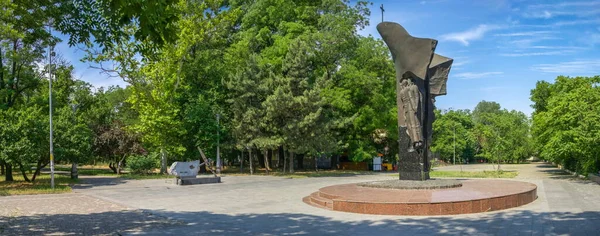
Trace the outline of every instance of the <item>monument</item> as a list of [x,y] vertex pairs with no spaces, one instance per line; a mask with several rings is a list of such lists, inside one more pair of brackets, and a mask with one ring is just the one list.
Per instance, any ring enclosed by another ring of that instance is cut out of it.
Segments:
[[390,51],[393,59],[396,72],[399,140],[399,180],[429,180],[429,167],[430,146],[432,134],[432,124],[434,120],[434,108],[435,96],[446,95],[446,85],[453,60],[434,53],[438,42],[433,39],[412,37],[400,24],[389,22],[383,22],[377,25],[377,29]]
[[537,188],[535,184],[517,181],[478,179],[457,180],[449,179],[437,179],[429,180],[429,156],[432,137],[432,124],[434,120],[434,108],[435,96],[446,95],[446,84],[453,59],[435,54],[437,40],[412,37],[399,23],[383,22],[378,25],[377,29],[391,52],[396,72],[396,95],[398,111],[399,146],[399,179],[327,186],[303,198],[304,202],[313,206],[336,211],[370,214],[389,215],[449,215],[485,212],[505,209],[521,206],[534,201],[537,197]]
[[[176,177],[176,184],[179,185],[205,184],[210,183],[221,183],[221,177],[216,174],[214,169],[212,168],[211,161],[207,159],[202,150],[198,146],[198,149],[204,162],[201,164],[199,160],[188,162],[174,162],[170,167],[168,172]],[[205,165],[213,174],[213,177],[207,177],[197,178],[197,176],[201,166]]]

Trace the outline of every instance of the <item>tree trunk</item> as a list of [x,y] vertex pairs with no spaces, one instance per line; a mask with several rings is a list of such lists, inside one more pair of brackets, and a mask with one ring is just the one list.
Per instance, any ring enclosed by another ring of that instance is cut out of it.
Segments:
[[41,169],[42,169],[47,165],[50,163],[46,163],[42,165],[42,161],[40,160],[39,160],[36,166],[36,171],[35,171],[31,180],[33,181],[31,182],[35,181],[36,177],[41,173]]
[[249,149],[249,162],[250,174],[253,175],[253,171],[254,167],[253,166],[253,162],[252,149]]
[[268,149],[265,149],[264,152],[264,161],[265,169],[267,176],[269,173],[269,160]]
[[124,154],[123,156],[119,161],[117,167],[117,175],[121,175],[122,168],[122,164],[126,156]]
[[167,156],[165,151],[164,148],[161,148],[161,166],[160,173],[162,174],[166,174],[167,172]]
[[314,163],[315,171],[318,172],[318,158],[316,155],[314,159],[315,160]]
[[4,161],[0,161],[0,175],[4,175],[5,173],[5,165]]
[[31,181],[28,177],[26,173],[26,171],[22,164],[20,162],[19,164],[19,168],[25,181],[27,182],[31,182]]
[[284,172],[285,172],[285,168],[284,164],[286,160],[285,161],[285,156],[283,146],[279,146],[277,151],[278,155],[278,168],[279,168]]
[[294,173],[294,153],[292,152],[290,152],[289,157],[289,173]]
[[304,154],[298,154],[297,156],[298,168],[296,169],[303,170],[304,168]]
[[274,166],[273,167],[274,163],[271,163],[272,167],[275,169],[279,169],[280,161],[279,163],[280,158],[279,160],[279,154],[277,149],[273,149],[275,150],[270,150],[271,152],[271,157],[273,157],[269,160],[273,161],[274,159],[277,160],[277,164],[278,165]]
[[283,166],[282,173],[286,173],[287,169],[288,162],[288,158],[287,151],[284,151],[283,154]]
[[5,177],[5,181],[14,181],[12,173],[12,165],[8,163],[5,163],[6,169]]
[[265,168],[267,167],[263,164],[265,164],[265,160],[263,160],[267,157],[264,157],[260,150],[261,149],[257,149],[256,151],[256,155],[258,166],[261,168]]
[[500,171],[501,170],[500,161],[500,157],[498,160],[498,166],[497,170]]
[[240,166],[240,173],[243,173],[243,169],[244,157],[244,152],[242,149],[241,153]]
[[109,162],[109,168],[114,172],[112,173],[117,173],[117,168],[116,168],[114,163],[113,162]]
[[331,165],[331,169],[337,169],[338,160],[338,156],[336,153],[334,156],[333,154],[330,160],[331,164],[329,165]]
[[266,164],[270,171],[272,170],[273,164],[273,158],[274,152],[272,150],[268,149],[267,150],[267,157],[268,159]]
[[71,179],[78,179],[78,163],[74,162],[73,164],[72,162],[71,173]]

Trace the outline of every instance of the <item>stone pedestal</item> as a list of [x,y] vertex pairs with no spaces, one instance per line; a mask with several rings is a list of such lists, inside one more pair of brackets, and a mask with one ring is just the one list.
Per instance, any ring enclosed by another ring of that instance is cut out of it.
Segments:
[[425,160],[425,153],[428,148],[427,146],[424,148],[422,153],[415,151],[409,152],[411,145],[411,141],[407,133],[407,127],[399,127],[399,159],[398,163],[399,179],[402,180],[425,180],[430,179],[428,171],[422,161]]
[[221,182],[221,178],[219,177],[205,177],[197,178],[193,177],[195,178],[178,178],[177,181],[177,185],[187,185],[202,184],[219,183]]

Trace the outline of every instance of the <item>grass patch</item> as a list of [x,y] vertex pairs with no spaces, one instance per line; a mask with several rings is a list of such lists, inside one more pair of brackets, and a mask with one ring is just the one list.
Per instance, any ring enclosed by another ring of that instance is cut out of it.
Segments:
[[[118,175],[111,170],[107,168],[78,168],[78,175],[83,176],[116,176]],[[68,167],[55,167],[55,171],[65,171],[70,172],[72,168]],[[49,171],[49,169],[47,168],[43,170]]]
[[24,181],[21,173],[13,172],[14,181],[10,182],[4,181],[4,177],[2,177],[2,181],[0,181],[0,196],[18,195],[33,194],[45,194],[66,193],[71,192],[71,185],[76,183],[79,181],[70,179],[70,176],[60,175],[55,175],[55,189],[52,189],[50,183],[50,174],[42,174],[36,177],[35,181],[31,183]]
[[[159,179],[174,178],[173,176],[156,173],[146,174],[147,175],[141,174],[136,174],[130,173],[126,171],[121,172],[121,175],[118,175],[109,168],[95,167],[87,166],[82,168],[78,168],[78,177],[89,176],[111,176],[116,178],[131,179],[135,180],[150,179]],[[72,167],[68,166],[56,166],[54,171],[61,171],[70,172]],[[45,168],[44,171],[49,171],[49,168]],[[47,175],[48,180],[49,182],[49,175]],[[22,180],[21,176],[18,177]],[[16,174],[15,179],[16,181]]]
[[435,177],[458,178],[513,178],[517,176],[519,172],[513,171],[504,171],[476,171],[472,172],[460,171],[434,171],[430,172],[430,177],[435,178]]
[[[338,170],[331,170],[309,171],[297,171],[294,173],[283,173],[279,171],[275,170],[270,171],[268,175],[266,174],[264,169],[259,169],[254,172],[254,175],[262,176],[276,176],[292,178],[307,178],[330,177],[342,177],[347,176],[366,175],[370,175],[374,172],[366,171],[360,171]],[[238,173],[240,172],[227,171],[222,174],[233,176],[241,176],[250,175],[250,172]]]
[[[254,175],[262,176],[276,176],[292,178],[307,178],[330,177],[342,177],[346,176],[369,175],[374,173],[370,171],[333,170],[321,170],[317,172],[313,170],[309,171],[303,170],[297,171],[293,174],[287,173],[283,173],[278,170],[271,170],[268,175],[265,172],[265,168],[258,168],[254,170]],[[155,172],[150,174],[134,174],[126,171],[120,175],[118,175],[108,168],[87,166],[78,168],[78,172],[79,176],[113,176],[119,178],[138,180],[147,179],[163,179],[174,178],[174,176],[160,174]],[[234,176],[245,176],[250,175],[248,168],[244,168],[244,172],[240,173],[239,168],[228,166],[222,172],[223,175]],[[54,170],[61,171],[70,171],[70,166],[57,166]],[[208,169],[207,172],[198,175],[213,175]]]
[[[147,175],[130,173],[126,171],[121,172],[121,175],[118,175],[108,168],[103,168],[86,167],[82,168],[78,168],[78,176],[113,176],[117,178],[132,179],[138,180],[143,179],[156,179],[171,178],[174,176],[165,175],[156,173],[146,174]],[[58,167],[54,170],[61,171],[69,171],[70,173],[71,168],[69,167]]]

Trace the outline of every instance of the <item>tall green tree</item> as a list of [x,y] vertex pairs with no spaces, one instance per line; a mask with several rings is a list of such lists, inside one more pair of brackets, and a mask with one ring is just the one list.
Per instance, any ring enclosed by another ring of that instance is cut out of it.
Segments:
[[500,110],[499,103],[482,101],[476,108],[473,113],[473,118],[475,125],[473,133],[478,145],[478,155],[498,164],[498,170],[502,162],[520,162],[531,156],[532,151],[531,147],[530,128],[530,123],[527,117],[524,113],[517,111],[509,111],[505,109]]
[[535,142],[536,151],[541,158],[563,165],[568,169],[582,173],[588,173],[600,170],[600,150],[599,146],[600,142],[600,124],[596,121],[600,120],[600,89],[598,85],[600,81],[600,77],[570,77],[558,76],[554,83],[538,82],[535,89],[530,92],[534,110],[532,132]]
[[[6,1],[2,0],[0,4],[1,13],[0,18],[0,110],[8,111],[6,115],[16,119],[25,119],[24,121],[6,120],[12,122],[24,122],[10,130],[24,130],[33,129],[27,114],[22,113],[23,110],[32,109],[35,105],[31,100],[38,100],[41,85],[46,81],[43,65],[46,48],[50,45],[54,45],[59,40],[55,37],[51,36],[47,29],[47,23],[58,15],[53,1],[26,1],[22,0]],[[0,164],[5,164],[7,169],[6,180],[12,180],[12,165],[24,165],[18,168],[26,168],[25,164],[15,160],[27,160],[33,156],[25,153],[11,152],[9,157],[6,151],[1,159]],[[12,141],[21,143],[34,142],[24,136],[22,140],[13,139]],[[14,149],[18,143],[5,143]],[[36,109],[42,108],[39,105]]]
[[473,129],[475,125],[469,110],[453,110],[442,112],[436,109],[436,119],[433,125],[433,141],[431,147],[431,151],[439,154],[443,160],[452,163],[455,161],[461,162],[463,160],[471,161],[474,157],[477,143],[473,134]]
[[[0,156],[7,166],[5,178],[5,181],[13,181],[12,170],[13,166],[18,168],[23,176],[24,180],[29,182],[34,180],[39,175],[41,167],[45,166],[47,158],[47,154],[48,140],[47,142],[48,127],[46,121],[47,117],[40,107],[36,106],[31,106],[21,109],[12,108],[7,110],[0,110],[0,120],[3,124],[0,129]],[[27,174],[31,168],[31,163],[37,163],[37,168],[31,179]]]

